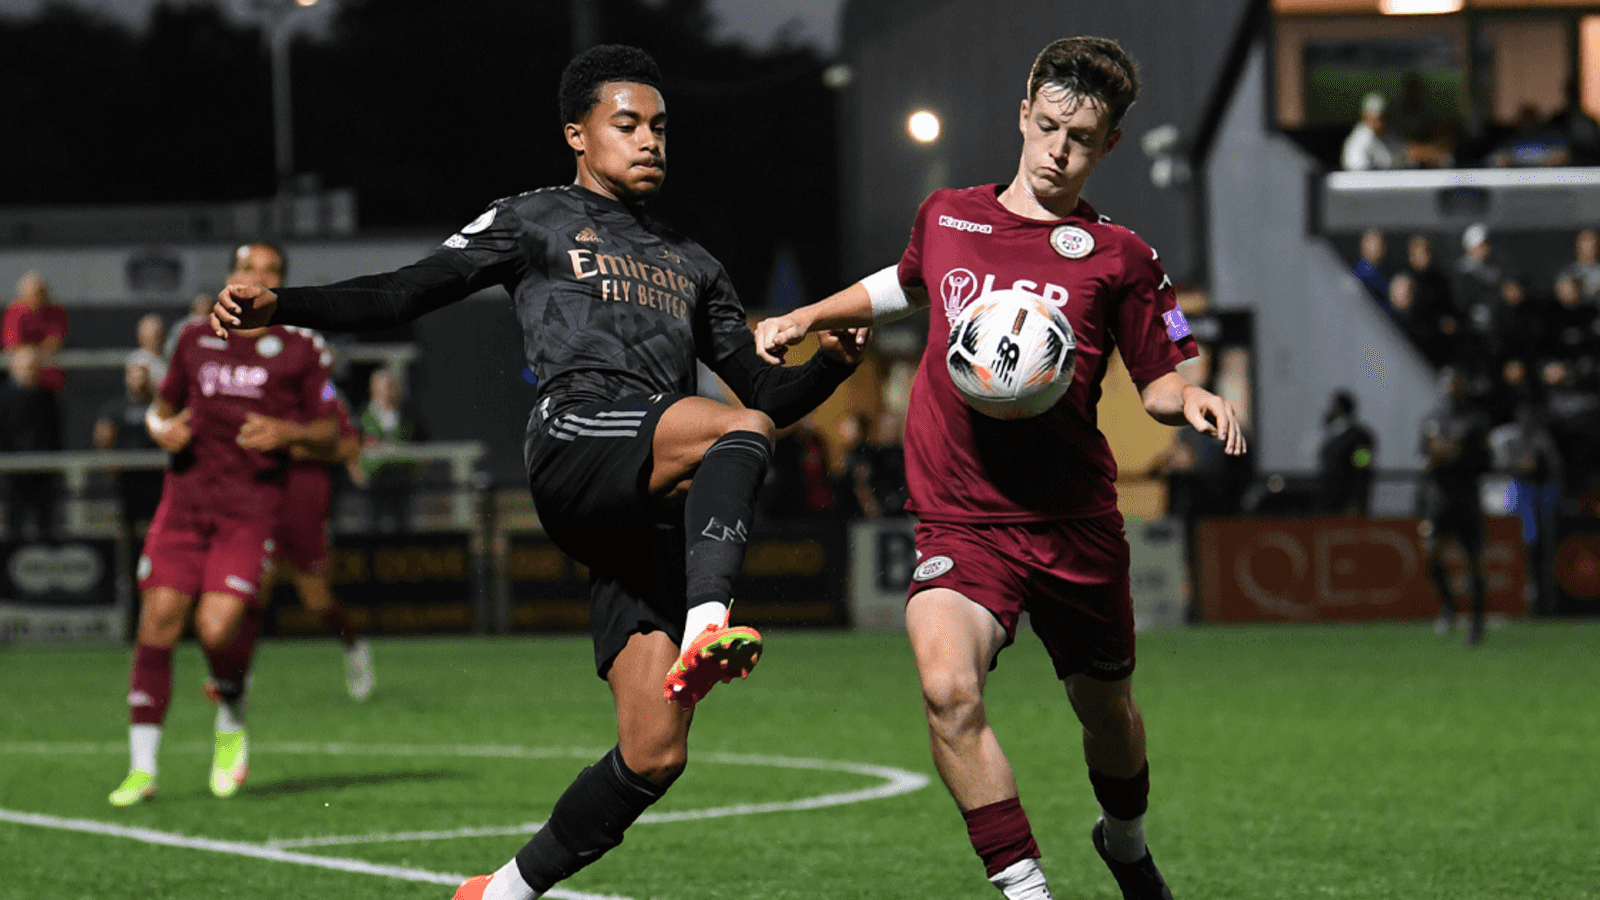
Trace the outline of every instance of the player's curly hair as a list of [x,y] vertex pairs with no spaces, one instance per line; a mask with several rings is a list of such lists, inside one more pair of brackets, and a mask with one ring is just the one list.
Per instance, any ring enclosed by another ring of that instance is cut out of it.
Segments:
[[610,44],[595,46],[575,56],[564,69],[559,86],[559,103],[563,123],[577,123],[599,102],[597,89],[607,82],[629,82],[643,84],[660,89],[662,77],[658,64],[649,54],[638,48],[626,45]]
[[1117,129],[1124,115],[1137,99],[1140,89],[1138,65],[1114,39],[1084,36],[1055,40],[1041,51],[1030,70],[1027,97],[1031,102],[1042,88],[1062,90],[1103,104],[1109,115],[1107,133]]

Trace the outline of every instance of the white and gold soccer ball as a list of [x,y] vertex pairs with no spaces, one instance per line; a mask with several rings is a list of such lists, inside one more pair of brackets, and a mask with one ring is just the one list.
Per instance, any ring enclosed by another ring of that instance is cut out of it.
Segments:
[[987,416],[1002,419],[1028,418],[1043,413],[1060,400],[1072,383],[1076,359],[1074,333],[1065,315],[1038,295],[1017,288],[991,291],[968,304],[952,323],[945,360],[956,389],[973,409]]

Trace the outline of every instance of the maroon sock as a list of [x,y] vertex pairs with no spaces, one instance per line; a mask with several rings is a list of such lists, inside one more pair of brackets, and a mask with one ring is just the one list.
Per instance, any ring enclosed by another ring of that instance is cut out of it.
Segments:
[[137,643],[130,672],[129,707],[131,724],[143,724],[162,725],[171,699],[173,674],[173,650]]
[[963,812],[972,846],[984,863],[987,875],[993,876],[1021,860],[1040,857],[1040,852],[1031,832],[1031,827],[1018,797],[1012,798]]
[[1149,782],[1149,768],[1147,763],[1134,777],[1124,779],[1105,775],[1090,769],[1089,776],[1094,793],[1103,810],[1109,815],[1119,820],[1131,821],[1145,814],[1148,806]]
[[237,702],[243,695],[246,689],[246,677],[249,672],[262,621],[261,611],[247,607],[242,616],[236,633],[229,643],[218,649],[205,651],[212,679],[220,696],[229,703]]
[[323,617],[325,625],[334,629],[346,647],[353,645],[359,635],[349,618],[345,608],[339,600],[335,599]]

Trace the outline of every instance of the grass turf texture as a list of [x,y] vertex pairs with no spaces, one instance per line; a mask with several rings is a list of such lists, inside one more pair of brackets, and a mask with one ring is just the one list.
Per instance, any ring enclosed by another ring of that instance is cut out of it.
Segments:
[[[1205,628],[1142,635],[1137,685],[1149,729],[1153,777],[1149,835],[1159,863],[1180,898],[1600,898],[1594,746],[1600,746],[1594,691],[1600,623],[1520,623],[1491,631],[1486,645],[1470,651],[1420,625]],[[315,836],[517,825],[540,820],[577,770],[615,741],[607,690],[593,675],[587,639],[379,641],[375,649],[379,689],[359,706],[344,697],[341,658],[335,642],[268,642],[258,654],[250,722],[254,750],[249,782],[235,799],[219,801],[207,792],[212,707],[199,692],[205,665],[192,644],[180,649],[155,802],[115,811],[104,800],[126,771],[126,648],[13,649],[0,653],[0,808],[251,844]],[[846,806],[635,826],[625,844],[562,887],[641,900],[992,897],[954,807],[930,767],[912,660],[901,635],[776,633],[751,680],[717,688],[699,711],[689,771],[654,812],[787,800],[877,785],[862,774],[709,763],[711,752],[811,757],[909,769],[934,779],[921,791]],[[1,898],[445,898],[452,888],[0,821]],[[1117,898],[1116,888],[1087,840],[1096,810],[1082,767],[1077,725],[1036,641],[1026,636],[1004,654],[988,688],[991,718],[1012,761],[1057,897]],[[522,835],[299,848],[297,852],[468,875],[495,869],[522,845]],[[339,755],[267,749],[291,742],[592,749],[592,757],[506,758],[448,755]]]

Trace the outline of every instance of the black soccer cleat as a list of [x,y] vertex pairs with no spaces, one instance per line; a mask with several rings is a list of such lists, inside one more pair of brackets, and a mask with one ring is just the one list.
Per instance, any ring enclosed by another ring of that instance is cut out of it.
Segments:
[[1173,900],[1173,895],[1158,870],[1148,849],[1144,857],[1133,863],[1123,863],[1111,857],[1107,851],[1105,841],[1105,825],[1103,820],[1097,820],[1091,834],[1094,848],[1110,870],[1118,884],[1124,900]]

